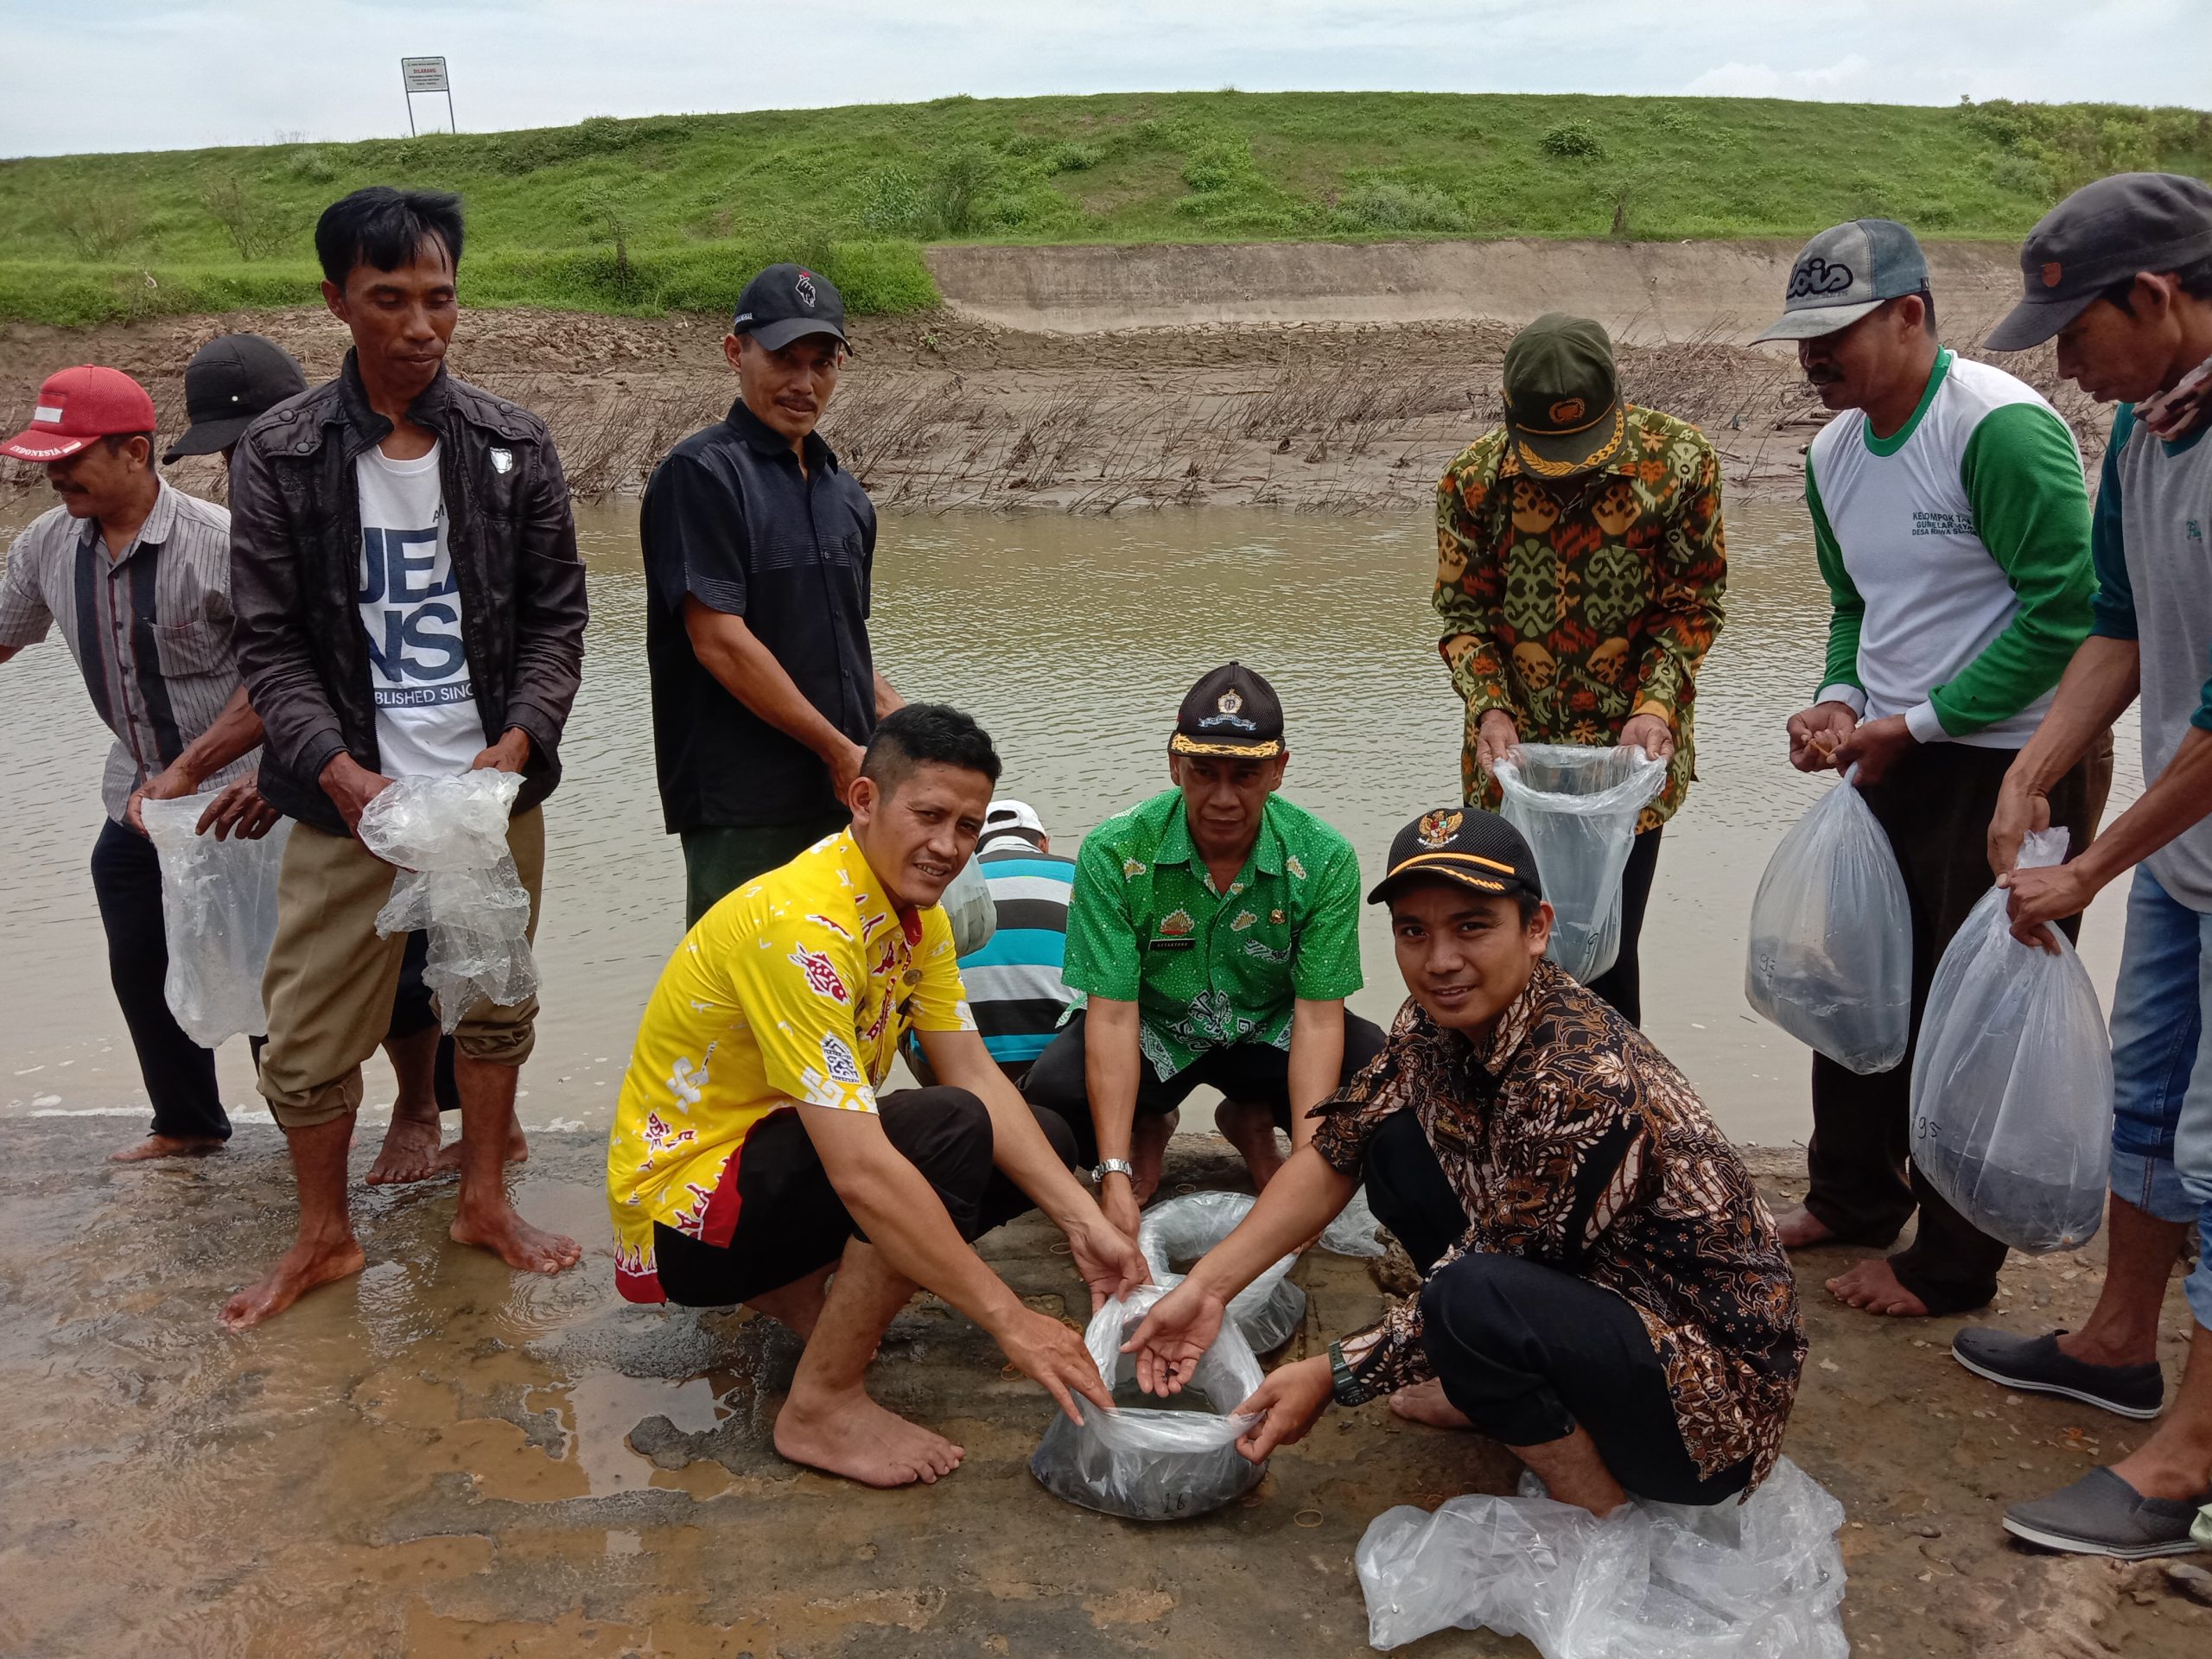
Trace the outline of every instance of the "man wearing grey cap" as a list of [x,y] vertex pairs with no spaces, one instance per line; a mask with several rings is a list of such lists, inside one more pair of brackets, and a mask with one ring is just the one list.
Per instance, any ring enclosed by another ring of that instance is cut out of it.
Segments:
[[[2212,1240],[2212,1071],[2201,1039],[2212,960],[2212,700],[2203,683],[2212,641],[2212,584],[2205,581],[2212,502],[2212,187],[2179,175],[2131,173],[2077,190],[2036,226],[2022,251],[2024,297],[1990,338],[1999,349],[2024,349],[2056,335],[2059,369],[2097,399],[2119,403],[2102,468],[2092,544],[2099,584],[2093,630],[2072,659],[2050,711],[2009,772],[1988,834],[1990,862],[2011,888],[2015,932],[2034,944],[2045,921],[2081,910],[2105,884],[2133,868],[2124,950],[2111,1011],[2115,1092],[2107,1273],[2094,1311],[2080,1331],[2027,1337],[1971,1326],[1957,1333],[1952,1351],[1967,1368],[2012,1388],[2062,1395],[2138,1421],[2157,1416],[2165,1398],[2157,1339],[2165,1288],[2192,1222]],[[2049,1548],[2132,1559],[2190,1551],[2196,1510],[2212,1500],[2212,1260],[2201,1252],[2184,1288],[2195,1329],[2184,1381],[2163,1422],[2141,1446],[2047,1497],[2012,1506],[2003,1523],[2012,1534]],[[2077,859],[2054,870],[2014,871],[2022,836],[2044,821],[2052,783],[2139,693],[2146,792]]]
[[[1792,340],[1821,402],[1838,414],[1808,448],[1806,490],[1820,565],[1833,599],[1826,665],[1815,702],[1787,722],[1792,765],[1850,773],[1888,836],[1904,879],[1912,920],[1915,1029],[1942,953],[1989,881],[1981,833],[2012,757],[2033,732],[2071,652],[2087,633],[2094,582],[2088,557],[2089,508],[2072,432],[2039,394],[2011,375],[1939,346],[1925,259],[1910,230],[1889,219],[1859,219],[1817,235],[1794,262],[1783,318],[1762,338]],[[1827,1282],[1839,1300],[1880,1314],[1914,1316],[1964,1312],[1992,1299],[2005,1247],[1974,1228],[1906,1165],[1911,1053],[1890,1071],[1866,1077],[1815,1055],[1808,1199],[1781,1219],[1785,1243],[1888,1245],[1917,1209],[1915,1243],[1890,1258],[1866,1260]],[[2052,781],[2051,812],[2081,847],[2091,825],[2088,767],[2076,761]]]

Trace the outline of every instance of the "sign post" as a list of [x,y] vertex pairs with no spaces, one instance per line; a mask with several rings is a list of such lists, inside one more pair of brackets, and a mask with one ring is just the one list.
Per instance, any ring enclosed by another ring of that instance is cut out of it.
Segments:
[[448,106],[449,128],[457,131],[451,98],[449,77],[445,58],[441,56],[403,57],[400,61],[409,112],[410,136],[416,135],[412,100],[416,94],[442,92],[446,95]]

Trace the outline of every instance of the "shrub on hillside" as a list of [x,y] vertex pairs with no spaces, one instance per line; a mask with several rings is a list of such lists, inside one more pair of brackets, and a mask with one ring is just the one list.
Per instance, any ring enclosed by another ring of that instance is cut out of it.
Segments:
[[203,187],[201,200],[209,216],[216,220],[241,261],[252,262],[291,251],[295,237],[291,216],[259,194],[248,189],[235,174],[218,174],[208,178]]
[[923,186],[904,168],[894,166],[879,169],[863,180],[858,218],[861,226],[873,234],[894,237],[926,238],[935,231],[931,204]]
[[1389,178],[1364,178],[1353,182],[1337,204],[1336,217],[1342,227],[1356,232],[1461,232],[1467,228],[1466,215],[1447,197],[1433,188]]
[[1605,146],[1596,129],[1586,120],[1570,119],[1549,126],[1540,137],[1539,146],[1545,154],[1558,159],[1577,160],[1600,158],[1605,153]]
[[328,152],[320,148],[309,147],[296,150],[287,160],[284,169],[291,177],[308,182],[319,184],[331,182],[339,176],[340,168]]
[[1181,175],[1186,188],[1201,194],[1229,191],[1256,177],[1248,138],[1222,135],[1201,139],[1188,150]]

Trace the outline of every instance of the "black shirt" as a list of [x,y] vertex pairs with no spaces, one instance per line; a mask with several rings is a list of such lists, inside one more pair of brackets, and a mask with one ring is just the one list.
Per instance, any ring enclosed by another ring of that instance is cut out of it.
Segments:
[[876,522],[872,502],[817,435],[805,439],[806,473],[785,442],[739,400],[725,420],[677,443],[655,471],[644,496],[640,531],[649,589],[647,646],[658,772],[667,830],[801,822],[836,810],[829,770],[818,755],[748,710],[696,659],[683,620],[686,594],[714,610],[741,617],[812,704],[848,737],[864,744],[875,727],[874,669],[867,628]]

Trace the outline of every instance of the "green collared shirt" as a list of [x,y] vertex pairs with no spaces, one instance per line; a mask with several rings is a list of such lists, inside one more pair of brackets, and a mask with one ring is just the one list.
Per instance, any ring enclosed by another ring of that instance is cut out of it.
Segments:
[[1141,1050],[1160,1079],[1171,1078],[1211,1051],[1245,1042],[1287,1048],[1294,1002],[1346,998],[1362,986],[1357,938],[1360,872],[1351,842],[1320,819],[1274,794],[1268,798],[1255,848],[1226,893],[1220,892],[1191,840],[1181,793],[1172,789],[1100,825],[1085,838],[1079,852],[1069,913],[1064,980],[1089,995],[1139,1003]]

